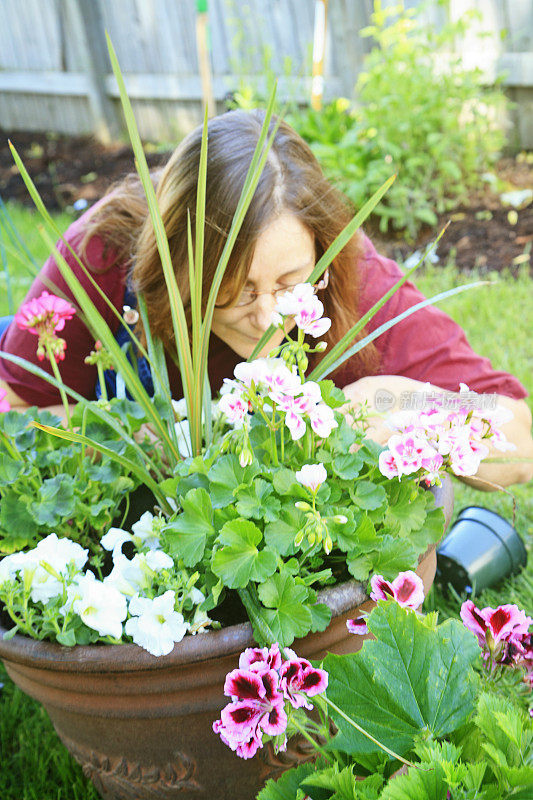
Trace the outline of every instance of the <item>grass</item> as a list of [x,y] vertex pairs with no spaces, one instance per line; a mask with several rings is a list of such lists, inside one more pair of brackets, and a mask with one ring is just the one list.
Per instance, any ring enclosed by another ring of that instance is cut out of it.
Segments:
[[[3,800],[97,800],[97,793],[59,741],[47,716],[40,706],[17,690],[0,666],[0,681],[5,683],[0,699],[0,747],[1,751],[0,796]],[[533,301],[530,278],[524,269],[516,279],[507,274],[489,276],[496,281],[493,285],[476,289],[445,301],[440,307],[457,320],[464,329],[474,350],[490,358],[494,367],[514,373],[531,392],[533,348],[529,321],[533,318]],[[507,579],[497,586],[483,592],[476,601],[480,606],[511,602],[533,613],[533,558],[530,564],[519,576]],[[458,511],[467,504],[484,505],[511,519],[513,501],[504,493],[482,493],[456,482],[456,507]],[[429,267],[418,276],[417,285],[428,296],[462,283],[471,282],[480,276],[461,276],[451,264],[444,268]],[[33,213],[15,206],[9,206],[9,213],[38,264],[45,260],[47,253],[38,232],[38,219]],[[533,546],[533,500],[531,489],[525,485],[512,488],[518,504],[516,527],[523,537],[530,552]],[[446,597],[437,589],[433,589],[426,602],[427,608],[438,608],[443,616],[457,615],[461,599],[450,595]],[[32,277],[11,260],[9,269],[14,303],[20,303]],[[0,293],[0,315],[9,313],[6,291]],[[65,229],[70,220],[65,214],[57,217],[58,225]],[[7,289],[6,278],[0,274],[0,287]]]

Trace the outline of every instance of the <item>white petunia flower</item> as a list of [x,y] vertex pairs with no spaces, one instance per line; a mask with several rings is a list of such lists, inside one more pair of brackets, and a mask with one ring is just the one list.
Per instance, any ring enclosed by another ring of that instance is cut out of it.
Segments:
[[121,553],[114,553],[113,559],[114,567],[110,574],[104,578],[104,584],[112,586],[122,594],[131,597],[140,592],[143,592],[150,588],[152,583],[152,576],[146,568],[145,562],[145,558],[143,554],[136,554],[131,560]]
[[146,511],[137,522],[132,525],[133,541],[137,547],[147,547],[151,550],[157,550],[160,546],[161,523],[159,517],[155,517],[150,512]]
[[174,610],[175,600],[175,591],[169,590],[162,595],[153,599],[142,598],[137,596],[130,601],[129,610],[132,617],[126,621],[125,629],[126,633],[133,638],[134,642],[155,656],[168,655],[172,650],[175,643],[181,641],[189,628],[182,615]]
[[59,576],[66,578],[72,568],[79,572],[85,564],[88,556],[88,550],[83,548],[78,544],[66,538],[59,538],[54,532],[41,541],[34,549],[25,554],[23,566],[23,571],[33,571],[30,595],[32,601],[46,603],[63,592],[63,583]]
[[72,607],[73,611],[79,615],[84,624],[95,630],[102,636],[110,636],[117,639],[121,638],[123,632],[122,623],[127,617],[127,600],[114,586],[95,579],[94,574],[89,572],[78,580]]
[[132,534],[122,529],[113,527],[100,539],[101,546],[106,550],[113,551],[113,557],[115,560],[115,554],[120,554],[122,546],[126,541],[133,541],[133,537]]
[[192,601],[193,605],[198,605],[203,602],[204,602],[205,598],[204,594],[200,590],[194,587],[188,592],[187,597]]

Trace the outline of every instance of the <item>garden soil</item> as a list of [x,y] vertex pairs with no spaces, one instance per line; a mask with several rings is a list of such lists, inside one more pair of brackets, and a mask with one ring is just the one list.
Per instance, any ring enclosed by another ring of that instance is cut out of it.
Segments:
[[[32,202],[15,165],[7,143],[8,138],[14,143],[49,210],[71,210],[77,201],[85,201],[89,205],[99,199],[112,184],[134,169],[132,150],[123,144],[105,146],[88,137],[72,137],[26,132],[0,132],[0,197],[5,200],[12,200],[31,206]],[[533,202],[516,209],[502,204],[498,194],[490,190],[487,183],[486,189],[472,193],[467,204],[441,216],[435,228],[422,230],[416,242],[407,244],[401,234],[383,235],[369,221],[367,228],[379,251],[393,258],[405,258],[415,250],[423,248],[450,219],[450,224],[436,250],[440,263],[445,263],[451,255],[461,271],[467,272],[475,268],[482,274],[508,269],[514,274],[524,264],[531,265],[530,252],[533,246]],[[517,189],[533,189],[533,164],[508,157],[500,161],[495,172],[506,191]],[[147,145],[147,159],[151,169],[163,165],[170,154]]]

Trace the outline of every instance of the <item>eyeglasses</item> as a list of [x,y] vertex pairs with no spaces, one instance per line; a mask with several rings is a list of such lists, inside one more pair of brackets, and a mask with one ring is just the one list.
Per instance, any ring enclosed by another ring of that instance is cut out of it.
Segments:
[[[251,290],[243,290],[232,307],[244,307],[252,304],[258,296],[265,294],[270,294],[277,300],[281,298],[285,293],[293,290],[298,284],[286,286],[277,289],[264,291],[260,292]],[[329,270],[326,270],[322,278],[317,284],[313,285],[313,295],[326,288],[329,282]],[[223,304],[216,304],[216,307],[223,307]]]

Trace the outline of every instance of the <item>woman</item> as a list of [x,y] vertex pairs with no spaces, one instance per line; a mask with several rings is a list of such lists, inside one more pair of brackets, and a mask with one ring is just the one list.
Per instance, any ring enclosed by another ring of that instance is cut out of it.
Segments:
[[[349,204],[326,180],[309,148],[289,125],[281,123],[223,279],[213,319],[208,372],[214,393],[240,360],[248,358],[269,323],[277,294],[309,278],[317,259],[351,219]],[[525,402],[526,390],[513,376],[492,369],[489,361],[473,353],[460,327],[439,309],[428,307],[396,325],[345,363],[331,377],[353,403],[385,404],[390,411],[429,389],[457,391],[461,381],[479,393],[498,395],[497,401],[511,410],[514,418],[501,429],[517,447],[514,456],[532,457],[531,415]],[[145,294],[152,333],[164,341],[174,398],[182,396],[180,377],[172,356],[175,350],[168,298],[155,239],[139,180],[130,176],[68,229],[65,238],[82,259],[109,300],[119,309],[135,305],[137,292]],[[210,120],[209,130],[204,273],[204,300],[208,293],[261,128],[263,112],[234,111]],[[402,275],[395,263],[378,255],[370,241],[360,232],[349,243],[329,268],[329,281],[315,287],[333,324],[325,337],[331,347]],[[190,312],[188,278],[187,213],[194,221],[201,129],[197,129],[180,144],[164,169],[153,177],[179,286],[186,309]],[[87,397],[93,397],[97,371],[83,362],[95,343],[78,316],[69,322],[62,333],[67,342],[67,353],[60,370],[65,383]],[[0,383],[13,407],[33,404],[46,407],[59,401],[54,388],[7,361],[0,361]],[[506,485],[531,479],[531,463],[482,464],[477,477]],[[365,334],[418,302],[423,296],[408,282],[386,303],[367,327]],[[36,362],[35,340],[12,324],[1,339],[0,348]],[[58,246],[111,328],[118,332],[118,321],[62,243]],[[53,259],[49,258],[25,300],[39,296],[50,280],[71,297]],[[391,433],[382,421],[374,422],[370,434],[383,444]],[[278,330],[263,354],[281,340]]]

